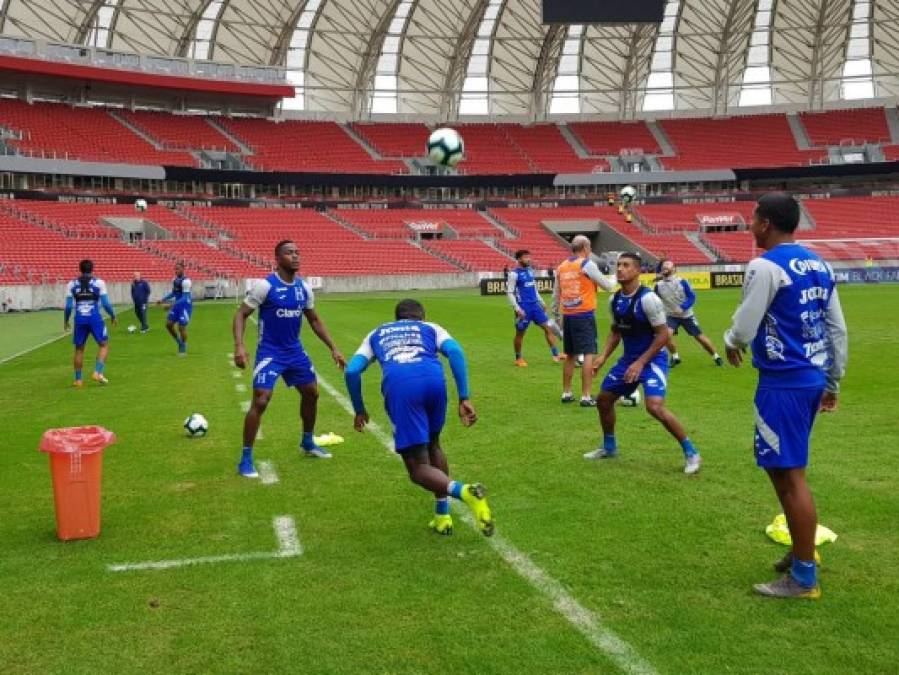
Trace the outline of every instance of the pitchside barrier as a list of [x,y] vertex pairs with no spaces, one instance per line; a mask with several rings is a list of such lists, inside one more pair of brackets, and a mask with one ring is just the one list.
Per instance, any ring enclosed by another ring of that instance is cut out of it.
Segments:
[[[481,296],[503,295],[507,293],[505,278],[482,278],[479,283]],[[710,272],[680,272],[679,276],[688,281],[695,290],[706,290],[715,287],[711,281]],[[544,277],[535,277],[538,292],[542,294],[552,293],[554,281],[552,277],[546,276]],[[649,287],[653,287],[656,277],[654,272],[640,275],[641,283]],[[741,275],[740,286],[742,283],[742,271]]]

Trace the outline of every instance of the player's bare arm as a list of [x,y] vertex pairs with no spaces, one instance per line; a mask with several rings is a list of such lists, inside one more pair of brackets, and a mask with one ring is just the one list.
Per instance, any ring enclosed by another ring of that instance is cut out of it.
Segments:
[[346,367],[347,362],[344,356],[339,350],[333,341],[323,321],[314,308],[308,308],[303,310],[310,327],[317,336],[331,351],[332,358],[337,366],[342,370]]

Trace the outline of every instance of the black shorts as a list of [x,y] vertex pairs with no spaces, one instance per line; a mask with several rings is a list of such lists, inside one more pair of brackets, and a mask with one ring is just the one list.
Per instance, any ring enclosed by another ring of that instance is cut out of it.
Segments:
[[565,353],[569,355],[586,354],[597,354],[597,330],[594,316],[563,316],[563,348]]

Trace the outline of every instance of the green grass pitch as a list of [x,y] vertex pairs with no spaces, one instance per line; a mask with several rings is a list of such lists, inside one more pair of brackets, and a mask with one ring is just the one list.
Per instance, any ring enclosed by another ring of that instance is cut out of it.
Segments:
[[[474,530],[458,521],[455,536],[443,539],[426,531],[432,499],[408,482],[401,464],[370,434],[354,434],[349,415],[323,391],[317,431],[335,431],[347,439],[330,462],[298,457],[298,396],[278,385],[255,456],[273,463],[281,482],[265,485],[236,476],[245,391],[250,376],[233,377],[230,323],[235,305],[200,303],[195,309],[188,358],[177,359],[160,310],[152,310],[150,335],[127,335],[134,316],[125,312],[112,334],[108,387],[69,388],[71,347],[65,338],[0,365],[0,418],[4,435],[0,482],[0,659],[3,673],[595,673],[618,672],[615,662],[555,611],[550,600],[517,574]],[[512,367],[512,318],[505,300],[460,291],[414,293],[467,350],[479,423],[465,430],[451,414],[443,439],[455,477],[487,484],[500,533],[660,673],[885,673],[899,668],[899,427],[895,410],[899,286],[841,288],[850,334],[850,363],[838,414],[818,418],[809,473],[822,522],[840,534],[837,543],[822,548],[821,602],[772,601],[750,595],[751,583],[774,578],[770,564],[784,552],[762,533],[778,510],[774,493],[751,457],[753,369],[715,368],[697,345],[681,337],[682,367],[671,373],[669,406],[681,418],[706,460],[698,478],[684,478],[680,448],[641,408],[619,410],[619,461],[591,464],[580,457],[601,438],[595,411],[560,405],[560,367],[551,362],[542,336],[532,330],[525,341],[526,370]],[[47,459],[36,449],[43,429],[89,423],[105,425],[119,436],[104,458],[102,535],[94,541],[56,542]],[[397,295],[320,295],[318,308],[347,357],[371,328],[390,318]],[[275,549],[273,517],[292,516],[304,549],[302,557],[116,573],[106,570],[109,563],[222,555]],[[53,337],[62,316],[42,313],[32,317],[0,317],[3,357]],[[697,314],[717,344],[739,297],[735,290],[699,293]],[[343,391],[342,378],[308,329],[304,339],[323,378]],[[211,422],[208,438],[187,439],[180,425],[190,412],[202,412]],[[366,373],[366,397],[374,419],[387,427],[378,396],[377,366]]]

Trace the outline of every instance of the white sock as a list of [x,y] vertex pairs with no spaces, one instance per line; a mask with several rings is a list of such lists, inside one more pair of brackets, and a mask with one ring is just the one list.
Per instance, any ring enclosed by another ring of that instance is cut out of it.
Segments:
[[680,359],[679,354],[678,352],[674,352],[671,357],[675,360],[679,360]]
[[562,395],[565,397],[571,396],[573,395],[571,391],[564,391]]
[[712,359],[715,360],[719,359],[720,357],[718,353],[717,352],[713,354]]

